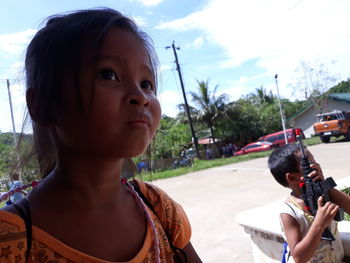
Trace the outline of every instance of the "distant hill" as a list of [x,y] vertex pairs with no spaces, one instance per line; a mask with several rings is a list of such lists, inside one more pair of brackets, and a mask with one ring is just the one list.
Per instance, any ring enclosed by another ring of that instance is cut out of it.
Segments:
[[[14,142],[13,133],[9,132],[1,133],[0,131],[0,144],[7,145],[12,145],[13,147]],[[17,139],[21,137],[21,139],[25,141],[26,142],[30,142],[33,138],[32,134],[24,134],[16,133],[16,135]]]
[[5,133],[0,133],[0,144],[9,145],[13,145],[13,134],[9,132]]
[[342,81],[333,87],[329,89],[326,93],[326,94],[337,93],[350,93],[350,79],[349,77],[346,81]]

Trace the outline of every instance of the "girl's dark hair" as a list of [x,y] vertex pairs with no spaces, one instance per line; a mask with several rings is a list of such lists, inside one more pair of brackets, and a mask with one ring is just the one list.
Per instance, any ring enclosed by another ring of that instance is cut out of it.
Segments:
[[274,150],[269,157],[268,162],[268,166],[272,174],[278,183],[285,187],[288,187],[288,183],[286,177],[286,173],[294,173],[299,171],[298,163],[296,154],[299,152],[299,146],[296,144],[288,144]]
[[138,38],[145,48],[148,54],[154,77],[157,81],[157,58],[154,50],[152,41],[145,32],[140,31],[136,24],[130,19],[119,12],[108,8],[101,9],[82,10],[71,13],[56,15],[48,18],[46,25],[40,30],[36,34],[30,43],[27,49],[25,61],[26,81],[27,90],[31,88],[31,107],[29,107],[29,111],[33,120],[32,122],[35,150],[40,169],[41,176],[44,177],[51,172],[55,165],[57,156],[51,134],[50,123],[52,123],[56,112],[62,107],[61,98],[63,80],[68,79],[73,82],[73,90],[78,96],[80,105],[83,110],[79,87],[78,75],[81,65],[81,59],[86,55],[92,56],[93,62],[97,62],[100,48],[106,35],[112,27],[117,27],[131,32]]

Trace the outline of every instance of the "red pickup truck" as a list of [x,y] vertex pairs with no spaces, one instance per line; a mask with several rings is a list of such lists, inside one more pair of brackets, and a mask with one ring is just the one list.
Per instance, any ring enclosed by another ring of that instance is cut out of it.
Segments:
[[333,136],[338,137],[344,135],[347,140],[350,140],[350,112],[344,111],[335,111],[337,110],[327,113],[317,114],[318,120],[313,126],[315,131],[315,134],[319,136],[322,142],[326,143],[330,142],[330,138]]

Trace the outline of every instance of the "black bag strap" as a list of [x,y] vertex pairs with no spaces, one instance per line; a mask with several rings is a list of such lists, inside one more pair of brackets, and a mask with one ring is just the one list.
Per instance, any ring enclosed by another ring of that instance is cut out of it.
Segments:
[[24,198],[19,201],[20,202],[14,203],[13,204],[14,208],[17,210],[24,221],[25,223],[26,233],[27,245],[27,249],[25,255],[26,259],[25,262],[28,262],[29,257],[32,244],[32,221],[29,203],[28,202],[26,198]]
[[[177,247],[172,244],[172,240],[170,236],[164,228],[164,231],[167,237],[169,244],[171,248],[174,252],[176,258],[178,262],[182,262],[182,260],[179,255],[179,253],[181,253],[184,259],[184,262],[186,263],[187,261],[187,256],[185,252],[181,249]],[[151,210],[154,214],[158,217],[157,213],[155,211],[153,206],[150,202],[141,191],[137,181],[133,180],[128,182],[134,187],[134,188],[140,197],[144,202]]]
[[143,201],[151,210],[155,215],[157,215],[152,204],[150,202],[141,191],[139,186],[137,182],[134,180],[128,182],[133,186],[135,190]]

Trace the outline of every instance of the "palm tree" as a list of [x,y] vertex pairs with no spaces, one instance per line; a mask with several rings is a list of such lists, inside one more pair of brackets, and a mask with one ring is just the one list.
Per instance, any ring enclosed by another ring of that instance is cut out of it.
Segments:
[[[189,123],[188,118],[186,111],[186,105],[183,103],[177,105],[177,108],[179,111],[176,117],[177,121],[181,123],[187,124]],[[189,111],[191,116],[193,117],[198,115],[198,110],[193,107],[190,105],[188,105]]]
[[260,107],[265,105],[274,103],[275,99],[271,90],[268,94],[266,90],[262,85],[260,88],[256,88],[256,93],[252,93],[248,95],[248,100],[249,98],[252,102]]
[[192,100],[197,106],[196,111],[197,112],[196,116],[197,120],[205,122],[210,131],[211,138],[216,146],[218,151],[219,151],[218,147],[215,140],[214,131],[214,127],[216,120],[224,114],[225,104],[228,99],[228,94],[223,94],[217,97],[215,96],[218,86],[217,84],[212,93],[209,89],[208,81],[197,81],[198,85],[198,92],[190,92]]

